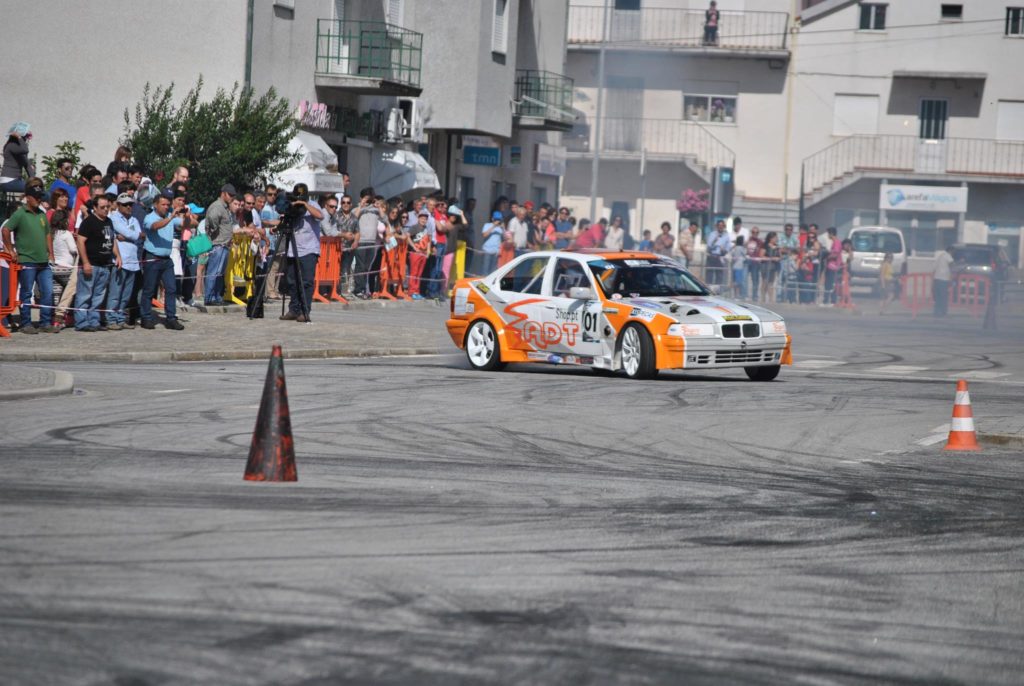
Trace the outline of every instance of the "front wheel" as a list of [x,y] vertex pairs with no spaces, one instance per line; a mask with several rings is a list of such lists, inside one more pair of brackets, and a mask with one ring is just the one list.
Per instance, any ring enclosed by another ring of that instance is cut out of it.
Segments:
[[483,371],[498,371],[506,365],[500,360],[500,346],[493,326],[485,320],[478,320],[470,326],[466,336],[465,348],[470,365],[475,369]]
[[771,381],[777,377],[781,369],[780,365],[747,367],[746,366],[745,371],[750,380],[755,381]]
[[621,365],[627,376],[634,379],[646,379],[654,377],[658,371],[655,367],[655,352],[653,342],[649,333],[642,325],[632,323],[627,325],[622,335],[620,346]]

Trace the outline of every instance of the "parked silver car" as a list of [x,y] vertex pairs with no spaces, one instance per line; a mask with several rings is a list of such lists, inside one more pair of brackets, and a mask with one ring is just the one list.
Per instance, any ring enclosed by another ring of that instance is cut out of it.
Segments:
[[850,283],[852,287],[867,287],[877,291],[881,264],[886,253],[892,253],[894,274],[899,274],[907,257],[906,245],[900,230],[888,227],[871,226],[853,228],[848,237],[854,245],[850,269]]

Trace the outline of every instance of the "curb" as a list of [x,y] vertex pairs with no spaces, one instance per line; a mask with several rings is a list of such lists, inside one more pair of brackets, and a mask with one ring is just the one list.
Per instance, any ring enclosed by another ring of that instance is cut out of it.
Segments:
[[[437,308],[448,307],[448,302],[435,299],[426,299],[419,301],[393,301],[385,299],[373,300],[364,300],[354,299],[345,304],[334,302],[327,304],[343,310],[351,310],[356,311],[380,309],[399,309],[429,306]],[[215,306],[207,307],[203,305],[193,306],[179,306],[179,311],[186,314],[194,313],[205,314],[232,314],[239,313],[244,315],[246,310],[245,306],[233,305]],[[280,307],[280,300],[264,303],[265,310],[272,306]]]
[[[48,353],[12,352],[4,354],[4,362],[113,362],[146,363],[260,360],[270,359],[271,351],[191,351],[92,353],[76,353],[52,352]],[[426,348],[376,348],[296,349],[286,350],[282,356],[287,359],[320,359],[426,355],[442,354],[446,351],[436,347]],[[69,373],[68,390],[60,392],[71,392],[71,376]]]
[[979,442],[988,444],[1006,446],[1024,446],[1024,436],[1020,435],[983,433],[978,432],[977,435]]
[[74,380],[72,373],[58,370],[50,370],[54,375],[53,384],[49,386],[5,391],[0,391],[0,401],[11,400],[19,400],[70,394],[73,392]]

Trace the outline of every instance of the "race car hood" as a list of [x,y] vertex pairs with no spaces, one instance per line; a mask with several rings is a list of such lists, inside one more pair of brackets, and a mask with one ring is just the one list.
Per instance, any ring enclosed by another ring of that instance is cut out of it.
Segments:
[[741,304],[713,295],[706,296],[690,296],[647,298],[631,298],[612,301],[659,313],[682,322],[687,321],[710,321],[716,323],[722,323],[730,321],[759,321],[764,322],[781,320],[780,315],[755,305]]

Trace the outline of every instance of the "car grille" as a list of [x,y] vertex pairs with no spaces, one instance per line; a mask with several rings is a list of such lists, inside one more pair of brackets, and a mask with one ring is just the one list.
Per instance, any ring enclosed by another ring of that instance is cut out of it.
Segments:
[[732,323],[721,325],[721,330],[723,338],[757,338],[761,336],[760,324],[754,323],[738,324]]
[[737,351],[717,351],[715,354],[715,364],[770,362],[778,359],[779,353],[773,351],[751,350],[741,350]]

